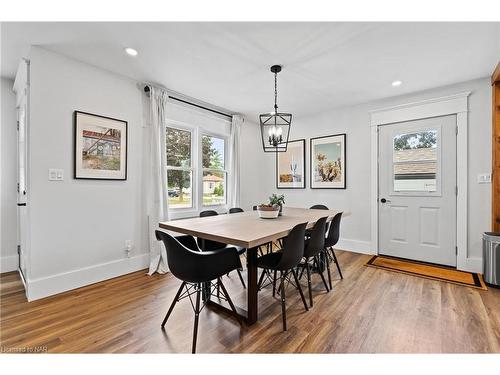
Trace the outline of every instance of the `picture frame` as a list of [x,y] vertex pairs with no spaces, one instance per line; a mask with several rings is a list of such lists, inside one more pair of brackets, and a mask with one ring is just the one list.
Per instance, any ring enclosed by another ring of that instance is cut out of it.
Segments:
[[305,138],[288,142],[287,148],[287,152],[276,152],[276,171],[275,175],[277,189],[305,189],[306,185],[306,166],[305,162],[306,144]]
[[310,138],[310,185],[311,189],[346,189],[346,133]]
[[127,180],[128,126],[128,122],[123,120],[81,111],[74,111],[74,178],[79,179],[102,180]]

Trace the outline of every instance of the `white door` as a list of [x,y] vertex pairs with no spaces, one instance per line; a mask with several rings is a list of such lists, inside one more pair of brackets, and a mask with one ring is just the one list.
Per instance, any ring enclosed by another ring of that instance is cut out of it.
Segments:
[[451,115],[381,126],[379,129],[379,254],[392,256],[451,266],[456,266],[456,115]]

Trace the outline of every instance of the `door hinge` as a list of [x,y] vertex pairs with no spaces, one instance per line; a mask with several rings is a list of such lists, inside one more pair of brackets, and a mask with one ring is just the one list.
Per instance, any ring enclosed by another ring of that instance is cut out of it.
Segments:
[[20,183],[17,183],[17,191],[19,194],[20,190]]
[[458,248],[459,247],[455,246],[456,251],[456,255],[458,255]]
[[19,121],[17,121],[17,131],[19,131]]
[[456,127],[456,135],[458,135],[459,130],[457,125]]
[[21,245],[17,245],[17,252],[20,256],[21,249]]
[[458,197],[458,186],[455,186],[455,193]]

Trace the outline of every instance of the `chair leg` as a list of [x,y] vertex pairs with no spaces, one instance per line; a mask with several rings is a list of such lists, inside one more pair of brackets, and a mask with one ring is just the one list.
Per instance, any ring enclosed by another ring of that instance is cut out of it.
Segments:
[[309,310],[303,293],[296,271],[292,269],[291,271],[293,275],[295,282],[297,285],[297,289],[298,289],[303,303],[306,310],[307,311]]
[[315,263],[321,278],[324,284],[326,291],[329,292],[329,288],[327,284],[326,280],[323,274],[323,270],[322,270],[317,257],[315,257],[314,260]]
[[244,288],[246,289],[246,286],[240,270],[241,269],[237,269],[237,272],[241,282]]
[[219,277],[217,280],[217,298],[220,298],[220,284],[221,280]]
[[299,264],[300,267],[301,265],[301,271],[299,277],[298,275],[299,279],[300,280],[301,280],[303,276],[305,269],[306,269],[305,264]]
[[242,321],[239,314],[238,314],[234,305],[222,281],[220,281],[220,286],[225,297],[231,308],[231,309],[235,315],[236,318],[240,324],[241,326],[242,322]]
[[341,271],[340,266],[334,251],[333,246],[331,249],[332,254],[338,270],[339,274],[341,278],[342,280],[343,278],[343,276]]
[[329,265],[328,256],[326,252],[324,254],[326,261],[326,265],[328,276],[328,281],[330,289],[331,291],[332,287],[331,278],[331,274]]
[[193,336],[192,351],[193,355],[196,351],[197,335],[198,329],[198,325],[200,309],[199,310],[200,304],[201,286],[202,285],[198,284],[198,289],[196,293],[195,317],[194,324]]
[[283,331],[287,331],[286,316],[285,294],[285,288],[284,283],[285,279],[283,273],[283,271],[280,271],[280,281],[281,294],[280,292],[282,311]]
[[277,276],[277,272],[278,271],[274,270],[273,281],[273,295],[272,293],[273,297],[274,297],[276,293],[276,284]]
[[308,289],[310,304],[311,307],[313,307],[312,289],[311,282],[311,274],[310,267],[308,259],[306,259],[306,267],[307,275]]
[[163,329],[174,307],[178,301],[180,295],[186,283],[182,281],[181,285],[178,290],[174,299],[171,304],[167,313],[161,325],[161,326]]
[[262,272],[258,281],[257,285],[257,289],[259,292],[262,288],[262,286],[265,274],[266,274],[266,269],[262,269]]

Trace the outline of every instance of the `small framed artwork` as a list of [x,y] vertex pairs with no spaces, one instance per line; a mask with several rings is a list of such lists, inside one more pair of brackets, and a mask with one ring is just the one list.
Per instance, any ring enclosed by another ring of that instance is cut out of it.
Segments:
[[127,176],[127,121],[120,120],[78,111],[74,111],[74,124],[75,128],[74,135],[74,179],[126,180]]
[[287,152],[276,152],[276,187],[279,189],[301,189],[305,188],[305,181],[306,177],[305,166],[305,139],[300,139],[302,140],[288,141]]
[[310,143],[311,182],[311,189],[346,189],[346,134],[335,135],[311,138]]

